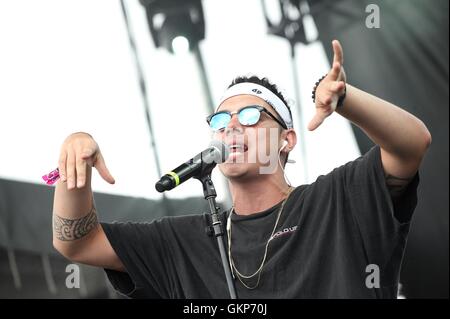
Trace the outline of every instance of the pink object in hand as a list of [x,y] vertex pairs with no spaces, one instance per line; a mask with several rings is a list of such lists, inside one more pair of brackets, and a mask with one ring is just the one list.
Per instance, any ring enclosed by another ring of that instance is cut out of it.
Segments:
[[44,181],[45,181],[47,185],[52,185],[58,180],[60,176],[59,174],[59,170],[58,168],[43,176],[42,177]]

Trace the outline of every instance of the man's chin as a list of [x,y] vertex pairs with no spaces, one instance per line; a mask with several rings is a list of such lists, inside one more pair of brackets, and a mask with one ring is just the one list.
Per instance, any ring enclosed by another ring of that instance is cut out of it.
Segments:
[[220,170],[225,177],[229,179],[233,179],[244,178],[247,174],[249,172],[249,168],[247,163],[224,163],[219,165]]

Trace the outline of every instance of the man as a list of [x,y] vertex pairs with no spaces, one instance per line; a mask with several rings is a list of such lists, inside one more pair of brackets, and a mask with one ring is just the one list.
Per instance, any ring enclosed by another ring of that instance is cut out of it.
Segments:
[[[334,53],[332,69],[314,88],[316,114],[307,128],[314,130],[335,111],[360,127],[377,145],[363,156],[336,169],[311,184],[293,188],[285,180],[283,167],[298,138],[292,127],[292,118],[286,102],[275,86],[266,80],[255,77],[235,79],[220,102],[216,113],[207,118],[216,138],[230,145],[231,156],[219,168],[228,180],[234,206],[223,214],[227,230],[228,255],[239,298],[395,298],[401,262],[411,219],[417,201],[416,190],[419,180],[418,169],[431,140],[430,133],[421,121],[407,112],[348,84],[343,67],[343,53],[339,41],[332,42]],[[114,183],[98,146],[89,134],[76,133],[69,136],[62,145],[59,167],[62,178],[56,187],[54,205],[54,248],[71,260],[105,268],[111,282],[118,291],[130,297],[165,298],[229,298],[228,291],[215,238],[205,235],[205,215],[166,217],[150,223],[128,223],[98,224],[90,184],[93,166],[108,183]],[[276,149],[268,154],[271,161],[280,162],[272,170],[263,172],[264,164],[259,155],[269,149]]]

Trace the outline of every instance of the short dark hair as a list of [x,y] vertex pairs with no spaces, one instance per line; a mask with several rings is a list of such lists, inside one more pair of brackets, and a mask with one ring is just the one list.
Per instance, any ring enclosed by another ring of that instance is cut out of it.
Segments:
[[[282,101],[286,106],[288,109],[291,118],[292,120],[292,115],[291,110],[285,98],[276,85],[272,83],[269,79],[265,77],[261,78],[255,75],[251,75],[253,76],[239,76],[233,79],[231,83],[228,87],[229,88],[237,84],[242,83],[248,83],[248,82],[257,84],[262,86],[268,89],[269,90],[282,100]],[[284,122],[284,121],[280,116],[278,113],[276,114],[280,120]]]

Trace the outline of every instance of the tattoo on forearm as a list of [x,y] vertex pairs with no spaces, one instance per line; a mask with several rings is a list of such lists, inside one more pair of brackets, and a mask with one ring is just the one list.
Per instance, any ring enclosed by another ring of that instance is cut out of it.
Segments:
[[385,177],[386,183],[391,196],[396,197],[401,196],[404,192],[409,183],[412,181],[413,177],[403,178],[398,177],[388,174]]
[[55,214],[53,216],[53,227],[54,233],[56,238],[62,241],[71,241],[82,238],[88,234],[98,223],[95,206],[91,210],[86,216],[78,219],[69,219],[61,217]]

